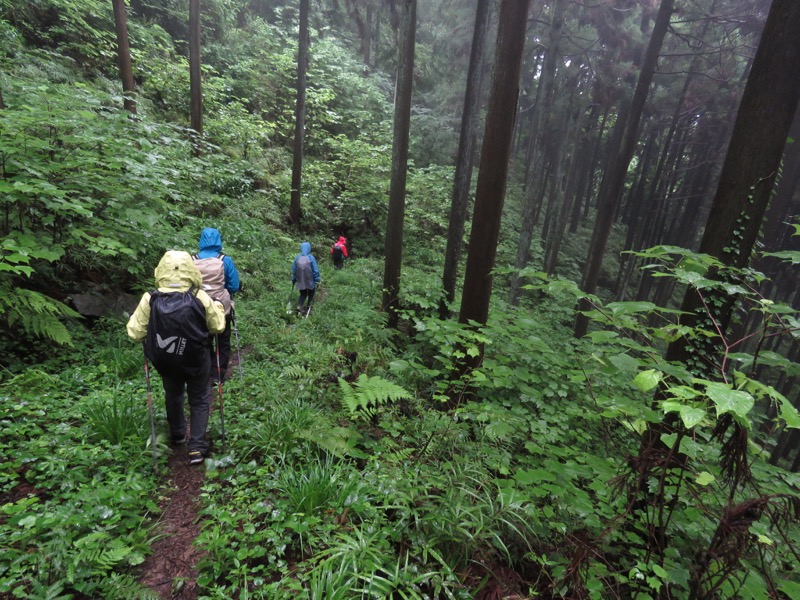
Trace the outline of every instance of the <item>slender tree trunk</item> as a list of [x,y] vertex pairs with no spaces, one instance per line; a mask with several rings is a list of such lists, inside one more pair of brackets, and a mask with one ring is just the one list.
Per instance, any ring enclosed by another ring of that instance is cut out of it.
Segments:
[[582,207],[584,218],[587,213],[594,184],[594,174],[599,161],[600,149],[608,117],[610,112],[606,107],[598,127],[598,132],[593,143],[589,143],[588,137],[585,150],[587,159],[583,164],[585,165],[579,183],[576,187],[576,199],[572,213],[569,230],[571,234],[577,233],[581,221],[582,211]]
[[136,104],[133,96],[135,92],[135,87],[132,68],[128,36],[127,19],[127,13],[125,5],[125,0],[112,0],[114,13],[117,44],[118,63],[124,95],[124,108],[133,114],[136,114]]
[[561,245],[565,235],[569,214],[573,209],[573,204],[577,202],[577,178],[576,173],[578,169],[579,163],[583,156],[583,146],[588,140],[584,131],[585,122],[587,115],[587,108],[581,104],[575,128],[577,144],[573,146],[566,177],[567,184],[564,191],[558,218],[549,244],[545,262],[545,271],[550,275],[555,275],[557,268]]
[[309,33],[309,0],[300,0],[298,57],[297,62],[297,89],[295,119],[295,128],[292,175],[290,208],[289,219],[291,224],[299,224],[301,219],[301,193],[304,146],[305,117],[306,109],[306,77],[308,61]]
[[[544,153],[534,151],[537,147],[542,147],[546,142],[538,131],[540,128],[546,131],[551,128],[550,122],[554,98],[555,80],[557,61],[560,54],[559,45],[562,37],[563,17],[566,6],[565,0],[554,0],[552,7],[552,15],[548,45],[538,91],[542,106],[537,106],[537,115],[534,128],[535,136],[532,141],[534,150],[531,154],[530,164],[535,164],[536,156]],[[522,215],[522,222],[515,262],[515,269],[519,271],[526,267],[530,259],[531,249],[530,247],[539,207],[537,202],[538,190],[543,189],[544,169],[542,160],[537,168],[531,168],[531,177],[527,184],[526,192]],[[515,273],[510,280],[509,301],[512,305],[518,304],[522,279]],[[553,158],[551,155],[551,172],[558,170],[552,162]],[[544,122],[546,126],[539,128],[538,122]],[[533,181],[538,177],[538,185],[533,185]]]
[[196,155],[200,153],[200,138],[203,132],[203,106],[201,80],[200,31],[200,0],[189,0],[190,17],[189,38],[190,80],[190,105],[191,115],[190,126],[194,133],[194,146]]
[[[645,147],[642,159],[642,163],[637,184],[632,189],[626,212],[628,213],[627,222],[627,232],[624,250],[631,251],[639,245],[644,227],[642,213],[647,211],[651,196],[645,195],[646,179],[655,145],[659,132],[657,128],[653,127]],[[636,257],[623,252],[620,258],[618,276],[615,286],[615,297],[618,302],[624,300],[631,277],[637,263]]]
[[3,96],[2,90],[0,90],[0,110],[2,110],[6,108],[6,107]]
[[[628,167],[634,151],[640,121],[663,41],[666,34],[673,9],[674,0],[662,0],[644,59],[627,117],[618,153],[609,164],[609,168],[604,175],[598,207],[596,220],[583,277],[582,290],[589,293],[595,292],[609,235],[624,184]],[[575,320],[575,337],[582,337],[587,332],[588,318],[580,312]],[[589,307],[587,301],[581,301],[581,307],[584,311]]]
[[373,9],[371,4],[367,6],[366,13],[366,24],[367,26],[366,37],[363,41],[363,50],[362,54],[364,63],[367,67],[371,67],[372,45],[373,34],[372,33]]
[[490,11],[490,0],[478,0],[467,81],[452,195],[443,275],[444,301],[440,306],[440,314],[443,319],[449,314],[449,306],[454,302],[458,265],[461,254],[473,166],[474,148],[477,135],[477,128],[482,87],[482,68]]
[[[545,249],[544,267],[547,274],[554,274],[557,263],[561,240],[565,227],[568,213],[570,206],[569,202],[570,198],[565,192],[562,174],[566,167],[568,180],[570,175],[569,171],[573,168],[573,161],[569,160],[569,154],[562,151],[564,140],[576,139],[582,126],[582,120],[585,110],[577,92],[571,95],[569,106],[565,113],[561,130],[549,132],[549,144],[552,161],[555,161],[554,172],[549,185],[549,203],[552,207],[547,226],[543,226],[543,233],[542,237]],[[574,90],[578,90],[577,81],[571,81],[567,85]],[[574,157],[576,150],[570,154]]]
[[405,202],[413,76],[414,63],[417,1],[413,0],[400,0],[400,12],[398,69],[395,96],[392,165],[385,245],[385,262],[383,288],[382,307],[388,314],[388,326],[397,329],[399,318],[399,296],[402,255]]
[[[487,320],[492,289],[492,271],[495,261],[516,112],[522,55],[525,41],[529,0],[503,0],[500,7],[497,41],[491,89],[488,107],[472,223],[481,225],[472,227],[459,318],[459,322],[485,324]],[[465,364],[467,368],[476,366],[482,360],[483,350],[481,346],[478,356],[468,358]]]

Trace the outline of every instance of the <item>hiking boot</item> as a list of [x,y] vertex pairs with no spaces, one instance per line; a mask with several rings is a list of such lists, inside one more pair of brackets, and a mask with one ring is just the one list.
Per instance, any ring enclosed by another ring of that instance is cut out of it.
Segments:
[[195,450],[188,452],[189,464],[194,465],[202,463],[204,461],[205,457],[202,452]]
[[185,444],[186,443],[186,439],[185,434],[181,435],[172,435],[170,439],[170,442],[172,446],[181,446]]

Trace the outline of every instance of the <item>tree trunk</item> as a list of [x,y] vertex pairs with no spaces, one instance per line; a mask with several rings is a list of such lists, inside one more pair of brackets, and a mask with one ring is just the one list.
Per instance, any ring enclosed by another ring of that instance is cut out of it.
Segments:
[[[673,9],[674,0],[662,0],[650,39],[625,123],[620,146],[615,156],[611,158],[603,178],[596,219],[583,276],[582,291],[589,293],[595,292],[607,243],[625,180],[627,170],[634,152],[640,121],[663,41],[666,34]],[[576,337],[582,337],[587,332],[588,318],[584,315],[579,313],[576,319],[574,333]],[[589,309],[587,301],[581,301],[581,310]]]
[[[773,0],[770,10],[743,94],[717,189],[699,251],[715,257],[731,267],[744,268],[749,262],[778,172],[788,133],[800,99],[800,78],[784,76],[800,70],[800,37],[796,33],[800,28],[800,4],[794,0]],[[686,362],[694,352],[687,339],[679,339],[669,345],[666,359]],[[701,313],[702,300],[694,290],[688,289],[681,308],[688,316],[688,325],[695,322],[694,314]],[[727,331],[733,303],[727,300],[713,316],[722,332]]]
[[[645,194],[646,180],[659,131],[657,127],[653,126],[644,149],[637,184],[632,187],[629,201],[626,208],[627,218],[627,232],[626,239],[623,249],[627,251],[638,249],[644,230],[644,223],[648,219],[642,217],[642,213],[648,214],[652,195]],[[624,253],[620,256],[618,277],[615,286],[615,300],[620,301],[625,299],[628,286],[637,262],[636,256]]]
[[189,0],[190,18],[189,54],[190,68],[190,105],[191,115],[190,126],[194,133],[194,142],[195,154],[200,154],[200,140],[203,130],[201,71],[200,42],[200,0]]
[[[581,161],[585,159],[584,149],[590,147],[588,137],[585,131],[585,121],[587,117],[587,108],[581,104],[575,128],[575,136],[578,140],[577,144],[573,146],[566,177],[566,188],[563,194],[559,217],[554,230],[545,261],[545,271],[550,275],[554,275],[557,270],[560,248],[565,236],[569,213],[574,211],[574,205],[578,199],[578,181],[577,172]],[[594,114],[595,106],[590,110]]]
[[582,210],[585,219],[590,202],[591,193],[594,186],[594,174],[600,158],[600,150],[610,110],[606,107],[598,127],[598,132],[593,143],[589,143],[588,136],[585,151],[585,155],[588,160],[581,163],[585,165],[580,178],[579,183],[576,187],[576,200],[574,204],[569,230],[571,234],[576,234],[581,223]]
[[[555,163],[549,185],[549,203],[552,207],[546,226],[543,225],[542,239],[545,248],[544,269],[550,275],[554,274],[558,260],[558,256],[570,206],[570,196],[565,193],[562,174],[566,166],[568,181],[570,172],[573,168],[576,149],[571,153],[573,160],[569,159],[570,153],[562,151],[563,141],[577,138],[581,129],[585,109],[577,92],[572,94],[560,131],[550,131],[548,145],[550,149],[551,160]],[[574,90],[578,89],[577,80],[568,81],[568,87]]]
[[[552,8],[552,18],[549,33],[549,40],[539,86],[538,94],[542,105],[536,107],[537,115],[533,129],[533,151],[529,159],[531,165],[536,164],[537,156],[541,154],[535,150],[546,143],[545,137],[538,130],[547,131],[551,128],[550,124],[554,95],[556,67],[559,54],[559,45],[562,37],[563,17],[566,6],[565,0],[554,0]],[[544,169],[542,159],[537,168],[530,168],[531,175],[526,187],[526,191],[522,214],[522,222],[515,262],[515,270],[523,270],[529,263],[531,250],[530,246],[536,221],[538,190],[543,189]],[[515,273],[510,280],[509,301],[513,306],[518,303],[522,279]],[[551,172],[556,173],[556,167],[551,161]],[[545,127],[539,127],[538,123],[544,119]],[[558,160],[550,156],[551,160]],[[532,183],[538,181],[537,186]]]
[[[521,61],[525,41],[529,0],[503,0],[500,7],[497,38],[492,83],[488,106],[472,222],[481,226],[472,226],[459,318],[459,322],[486,324],[492,288],[492,271],[495,260],[506,186],[506,179],[512,141],[518,95]],[[481,347],[477,356],[467,359],[465,366],[469,368],[479,364],[482,359],[483,351]]]
[[136,104],[133,96],[135,92],[135,87],[132,69],[129,42],[128,38],[127,15],[125,4],[125,0],[112,0],[113,5],[117,43],[118,62],[124,95],[124,108],[133,114],[136,114]]
[[[800,183],[800,111],[795,116],[789,136],[794,142],[786,147],[783,163],[783,175],[777,186],[775,196],[766,214],[764,235],[765,251],[772,252],[781,249],[787,232],[791,232],[792,228],[786,225],[791,221],[791,203]],[[759,270],[766,266],[763,260],[759,260]]]
[[489,20],[490,0],[478,0],[467,80],[451,203],[443,276],[444,300],[440,305],[440,314],[443,319],[449,314],[449,306],[454,302],[458,265],[461,254],[473,165],[474,152],[482,87],[482,66]]
[[306,77],[308,61],[309,33],[309,0],[300,0],[298,57],[297,62],[297,89],[295,119],[295,128],[290,207],[289,216],[290,223],[297,225],[301,219],[301,192],[304,145],[305,116],[306,110]]
[[399,317],[399,295],[402,254],[405,201],[410,122],[415,43],[417,0],[403,0],[399,3],[400,9],[398,68],[395,95],[392,160],[389,202],[385,246],[385,263],[383,287],[382,307],[388,314],[388,325],[392,328],[397,328]]

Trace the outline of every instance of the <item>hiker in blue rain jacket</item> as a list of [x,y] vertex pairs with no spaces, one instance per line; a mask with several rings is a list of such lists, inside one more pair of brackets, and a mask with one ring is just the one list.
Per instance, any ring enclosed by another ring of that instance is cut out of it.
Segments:
[[204,228],[201,233],[199,240],[199,252],[193,256],[194,264],[201,273],[203,280],[203,288],[211,298],[220,302],[224,306],[226,326],[224,332],[216,336],[219,347],[219,369],[217,369],[216,349],[212,344],[211,351],[211,365],[212,379],[216,380],[221,375],[223,382],[226,377],[231,351],[231,324],[234,307],[233,297],[241,288],[239,274],[233,260],[228,256],[222,253],[222,236],[216,228]]
[[300,244],[300,253],[295,258],[292,265],[292,283],[297,285],[299,292],[299,296],[297,307],[297,312],[308,314],[314,299],[315,289],[320,280],[320,274],[316,259],[311,253],[311,244],[307,241]]

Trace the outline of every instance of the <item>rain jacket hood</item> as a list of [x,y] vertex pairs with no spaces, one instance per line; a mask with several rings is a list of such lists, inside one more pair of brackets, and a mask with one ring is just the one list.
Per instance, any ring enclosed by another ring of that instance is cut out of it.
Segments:
[[347,241],[345,237],[341,235],[337,241],[338,244],[346,245],[347,243]]
[[312,248],[310,243],[308,242],[302,242],[300,246],[300,250],[302,255],[306,255],[304,256],[310,255]]
[[202,230],[199,240],[199,255],[201,258],[205,258],[209,256],[215,256],[222,252],[222,237],[219,231],[215,228],[206,228]]
[[202,276],[194,264],[191,256],[188,252],[180,251],[167,251],[160,261],[154,272],[156,285],[162,291],[186,291],[193,287],[197,289],[202,289]]

